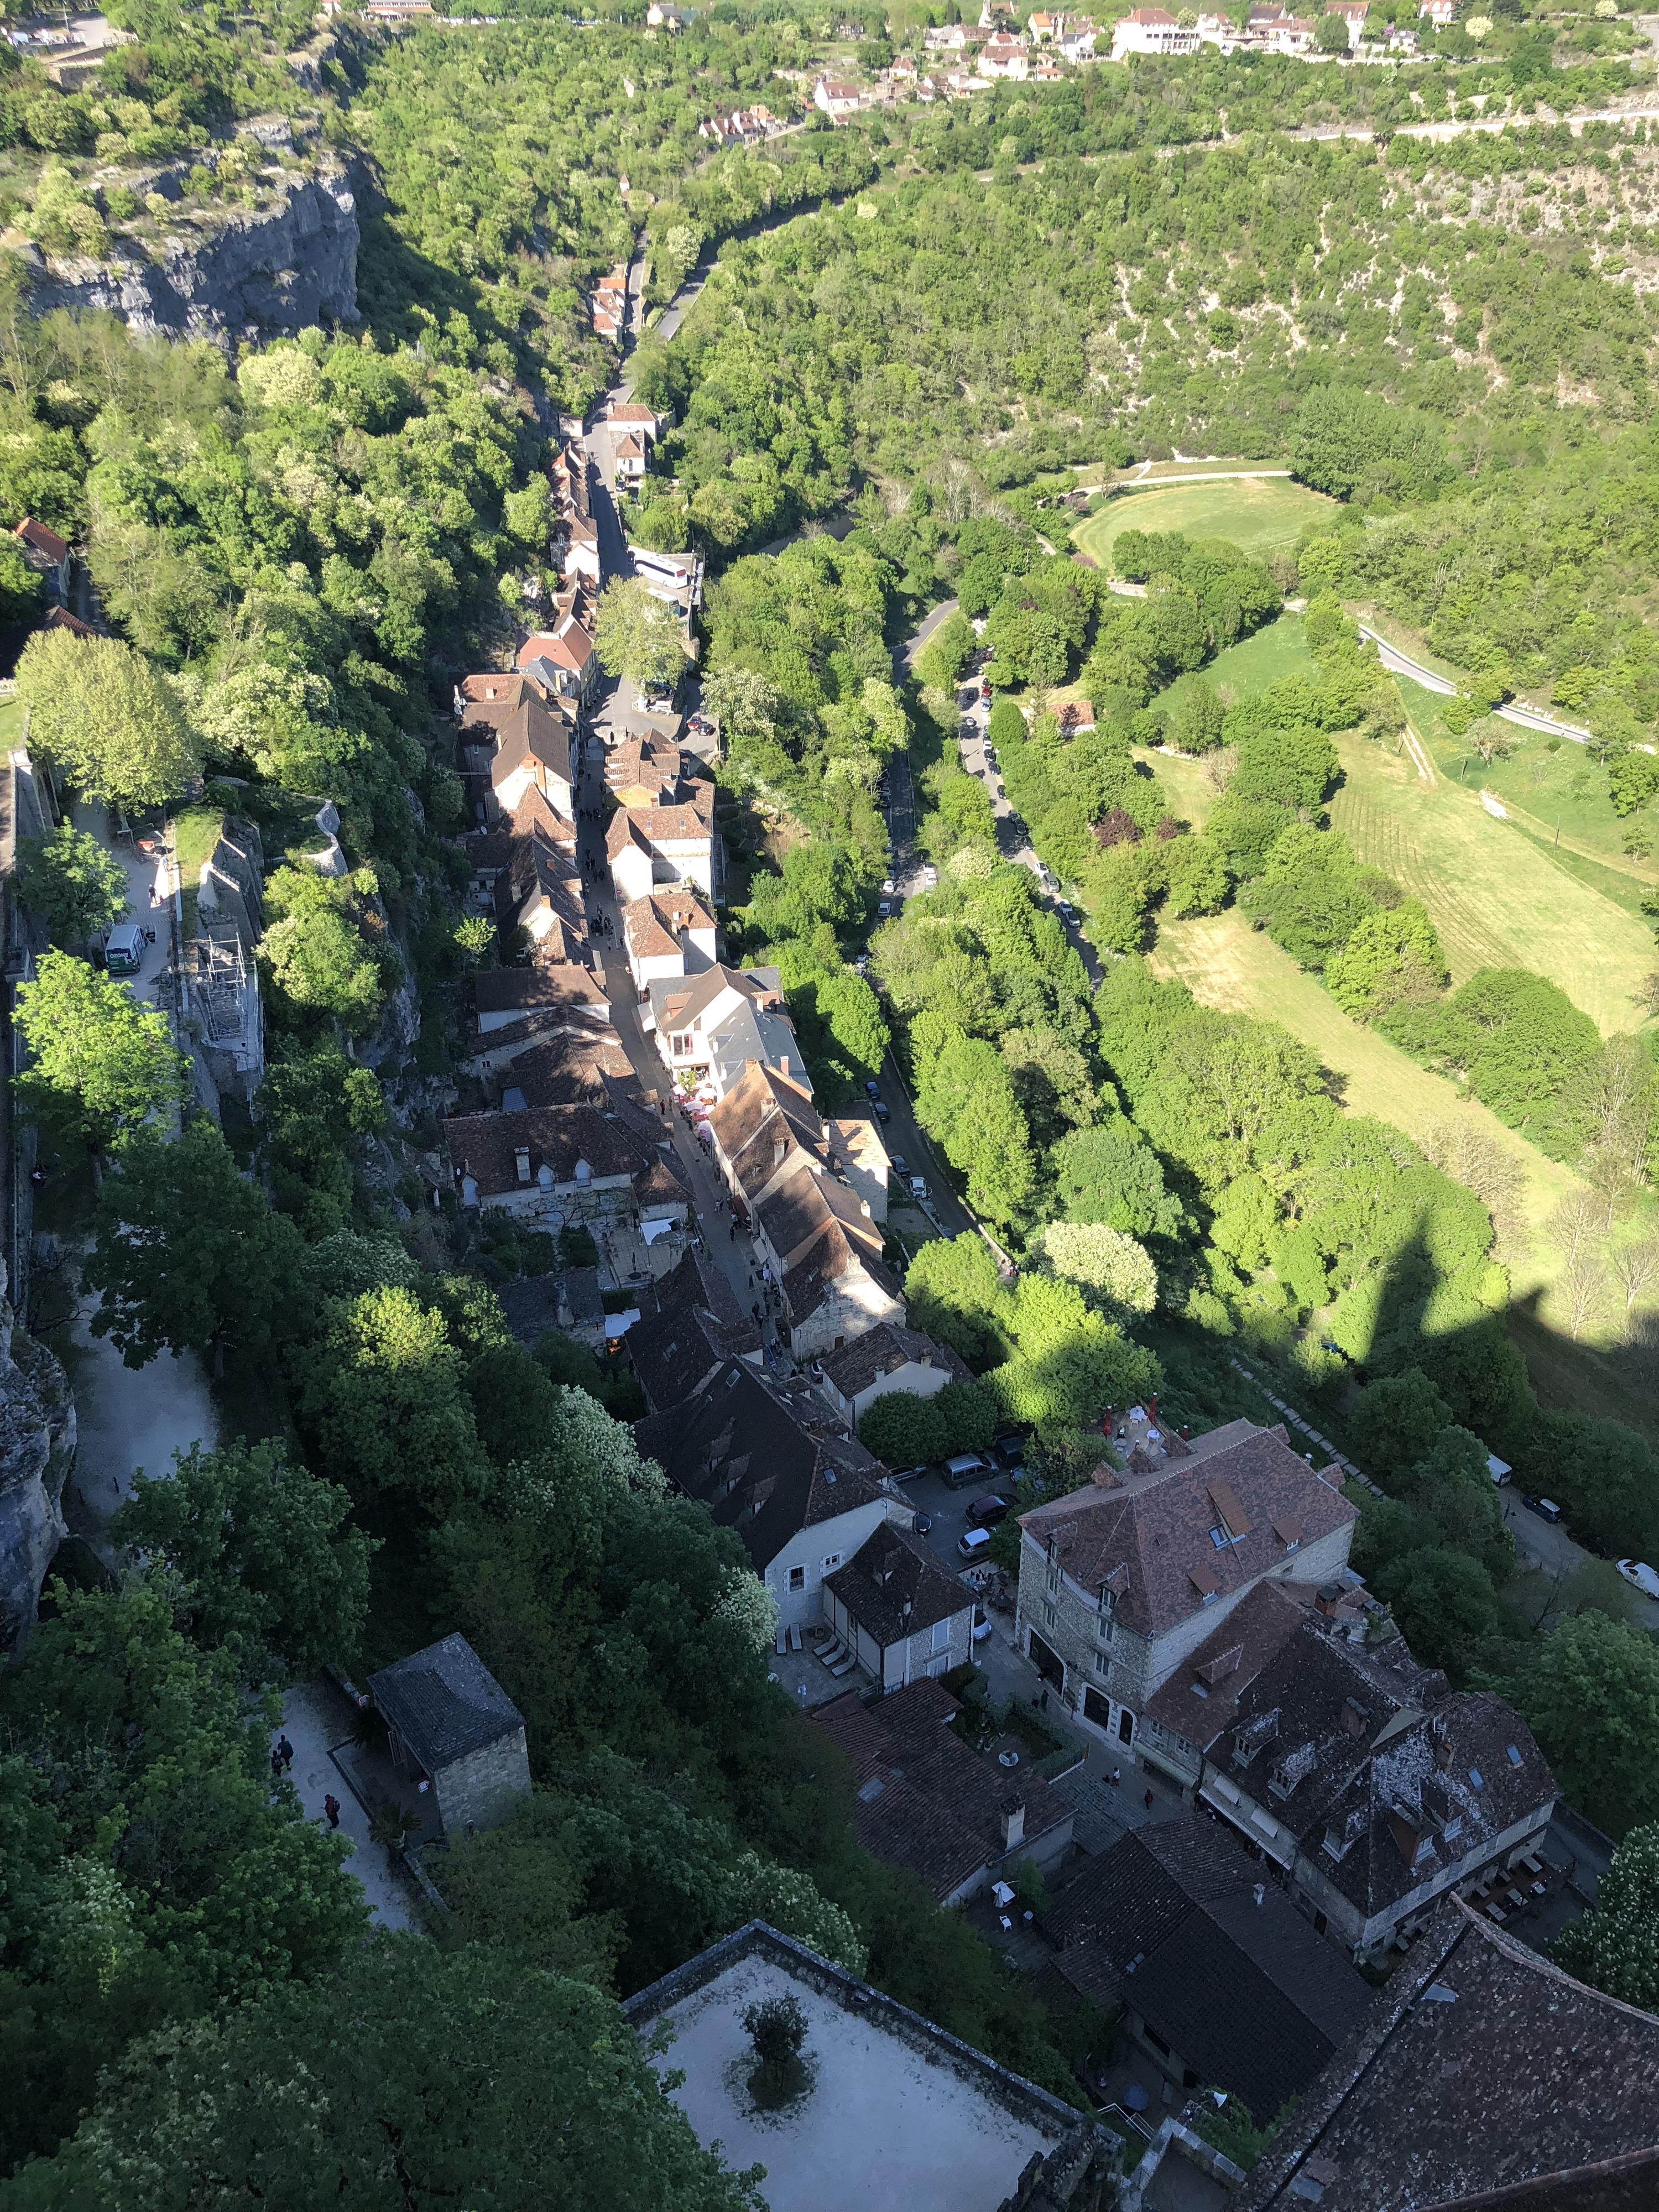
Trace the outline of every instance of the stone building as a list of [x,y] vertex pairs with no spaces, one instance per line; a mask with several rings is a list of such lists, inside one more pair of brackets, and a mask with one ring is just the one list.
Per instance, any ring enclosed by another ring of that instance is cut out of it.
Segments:
[[1138,1734],[1145,1706],[1179,1666],[1264,1578],[1327,1583],[1345,1570],[1356,1510],[1341,1495],[1335,1470],[1318,1474],[1289,1447],[1283,1427],[1266,1431],[1242,1419],[1188,1441],[1159,1425],[1153,1411],[1137,1408],[1122,1426],[1122,1470],[1102,1463],[1089,1486],[1023,1514],[1017,1642],[1086,1729],[1185,1780],[1154,1735]]
[[532,1791],[524,1719],[461,1635],[453,1634],[370,1676],[368,1687],[374,1707],[387,1723],[394,1765],[410,1779],[430,1782],[446,1835],[500,1825]]

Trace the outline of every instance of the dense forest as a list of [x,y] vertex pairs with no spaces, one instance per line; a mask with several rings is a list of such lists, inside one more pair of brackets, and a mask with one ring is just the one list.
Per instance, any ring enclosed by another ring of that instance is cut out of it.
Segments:
[[[749,2208],[755,2185],[697,2146],[624,2027],[616,2002],[758,1915],[1073,2103],[1095,2020],[1053,2015],[919,1880],[856,1845],[848,1765],[768,1677],[775,1615],[743,1549],[636,1449],[637,1385],[558,1334],[520,1345],[497,1291],[573,1256],[495,1217],[472,1225],[409,1164],[439,1145],[469,966],[494,954],[459,915],[465,809],[447,717],[453,678],[510,653],[526,591],[545,588],[552,428],[616,374],[586,306],[595,277],[638,255],[654,311],[700,266],[709,282],[675,337],[641,341],[632,388],[672,420],[623,518],[637,542],[707,555],[698,670],[740,896],[722,918],[728,953],[775,966],[826,1109],[896,1064],[938,1160],[988,1235],[889,1244],[913,1322],[960,1352],[975,1379],[867,1415],[866,1441],[895,1466],[1025,1431],[1024,1504],[1087,1480],[1104,1408],[1149,1393],[1193,1427],[1268,1412],[1267,1375],[1365,1468],[1354,1559],[1425,1662],[1514,1699],[1579,1810],[1617,1835],[1659,1817],[1659,1650],[1632,1620],[1612,1560],[1659,1555],[1659,1461],[1651,1436],[1532,1377],[1512,1325],[1518,1172],[1492,1146],[1351,1110],[1328,1064],[1287,1025],[1207,1003],[1159,963],[1170,926],[1229,916],[1281,953],[1347,1024],[1388,1041],[1571,1179],[1583,1246],[1649,1218],[1659,1133],[1651,1019],[1606,1036],[1558,981],[1519,965],[1456,975],[1427,903],[1332,825],[1345,745],[1393,757],[1407,715],[1355,617],[1386,615],[1457,672],[1446,722],[1496,751],[1492,708],[1522,691],[1582,721],[1599,793],[1638,828],[1659,797],[1652,353],[1659,233],[1651,126],[1560,121],[1631,89],[1632,27],[1511,4],[1425,38],[1421,64],[1320,70],[1261,57],[1103,66],[829,126],[805,111],[819,66],[876,70],[939,9],[839,15],[718,0],[678,36],[647,36],[637,5],[382,31],[351,18],[124,0],[111,18],[135,35],[73,92],[0,47],[0,206],[9,235],[62,269],[262,216],[307,179],[349,173],[362,217],[358,325],[240,344],[134,338],[112,314],[34,313],[18,256],[0,279],[0,520],[38,520],[76,544],[110,635],[43,628],[40,580],[0,537],[0,605],[31,748],[77,792],[207,853],[231,817],[261,831],[268,1068],[252,1109],[202,1115],[166,1025],[84,957],[124,891],[73,824],[20,856],[24,897],[52,935],[16,1004],[30,1062],[19,1085],[105,1334],[130,1366],[188,1352],[210,1376],[222,1437],[124,1504],[109,1533],[123,1571],[64,1571],[0,1694],[0,2206],[167,2207],[226,2194],[382,2203],[386,2099],[432,2191],[600,2207]],[[449,1853],[439,1938],[368,1936],[361,1890],[268,1754],[284,1690],[328,1664],[357,1674],[459,1628],[526,1716],[536,1794],[517,1820]],[[1325,503],[1273,544],[1148,527],[1076,559],[1117,470],[1181,452],[1275,461]],[[1558,1501],[1590,1557],[1565,1594],[1529,1585],[1486,1466],[1493,1450]],[[931,886],[876,927],[890,856],[882,790],[906,753]],[[1007,816],[957,750],[961,684],[985,682]],[[1240,691],[1213,664],[1295,623],[1301,672]],[[710,152],[698,123],[760,100],[799,127],[753,150]],[[1079,903],[1079,934],[1008,853],[1011,823]],[[337,807],[345,873],[307,867],[323,801]],[[1180,797],[1188,770],[1213,780],[1201,822]],[[1432,142],[1408,125],[1508,122]],[[951,600],[913,671],[902,648]],[[1630,1258],[1633,1311],[1659,1266]]]

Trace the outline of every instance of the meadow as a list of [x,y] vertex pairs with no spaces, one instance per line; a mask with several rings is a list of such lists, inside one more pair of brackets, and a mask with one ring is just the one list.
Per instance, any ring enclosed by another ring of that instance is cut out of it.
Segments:
[[1310,525],[1327,522],[1339,511],[1337,502],[1285,477],[1240,477],[1170,483],[1149,479],[1145,489],[1121,488],[1103,508],[1073,529],[1073,544],[1109,571],[1111,544],[1124,530],[1178,532],[1190,538],[1222,538],[1255,553],[1292,545]]

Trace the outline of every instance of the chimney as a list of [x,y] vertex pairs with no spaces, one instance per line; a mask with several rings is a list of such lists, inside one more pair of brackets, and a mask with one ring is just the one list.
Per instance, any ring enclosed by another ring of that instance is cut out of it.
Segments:
[[527,1147],[518,1147],[515,1151],[515,1165],[518,1183],[527,1186],[531,1181],[530,1154]]
[[1022,1801],[1003,1808],[1000,1818],[1004,1850],[1012,1850],[1023,1842],[1025,1805]]
[[1370,1711],[1356,1699],[1350,1698],[1345,1700],[1340,1717],[1344,1729],[1351,1735],[1358,1736],[1364,1734],[1370,1720]]
[[781,1074],[786,1079],[790,1078],[791,1069],[789,1055],[784,1054],[780,1056],[779,1066]]
[[1328,1584],[1320,1587],[1316,1594],[1315,1607],[1316,1613],[1328,1619],[1335,1617],[1344,1594],[1341,1585]]
[[775,1138],[773,1146],[773,1164],[775,1167],[781,1164],[787,1149],[787,1140],[781,1138]]

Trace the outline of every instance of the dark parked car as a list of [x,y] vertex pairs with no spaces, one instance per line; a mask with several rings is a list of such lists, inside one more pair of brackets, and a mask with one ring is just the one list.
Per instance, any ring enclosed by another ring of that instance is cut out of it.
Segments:
[[878,1123],[886,1124],[890,1121],[890,1110],[884,1102],[878,1098],[872,1102],[872,1111]]
[[970,1527],[990,1528],[1006,1518],[1010,1509],[1009,1500],[994,1494],[977,1498],[969,1506],[965,1518]]
[[879,1085],[875,1079],[867,1079],[865,1085],[866,1097],[873,1102],[879,1097]]
[[1546,1498],[1527,1496],[1523,1494],[1522,1499],[1522,1504],[1547,1522],[1553,1523],[1560,1521],[1562,1514],[1559,1504]]
[[1013,1472],[1023,1469],[1026,1441],[1024,1436],[1014,1435],[998,1439],[993,1448],[996,1457],[1005,1469]]
[[930,1532],[933,1525],[932,1516],[926,1513],[918,1511],[915,1514],[911,1526],[914,1533],[924,1536]]

